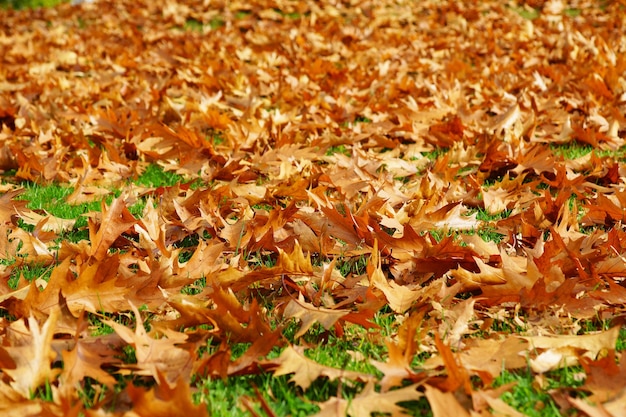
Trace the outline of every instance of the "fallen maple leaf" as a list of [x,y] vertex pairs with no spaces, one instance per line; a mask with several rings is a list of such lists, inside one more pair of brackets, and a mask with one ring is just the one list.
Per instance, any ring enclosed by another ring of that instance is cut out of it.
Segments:
[[11,387],[25,398],[30,397],[35,390],[47,381],[55,381],[59,369],[52,369],[52,362],[56,356],[51,344],[55,332],[56,322],[60,311],[56,309],[51,311],[50,315],[41,327],[35,318],[31,317],[27,320],[15,322],[10,329],[13,340],[13,346],[7,347],[7,351],[15,363],[15,368],[4,368],[3,371],[12,379]]
[[76,219],[65,219],[57,217],[47,213],[44,215],[39,214],[31,210],[16,210],[17,216],[26,224],[39,227],[42,231],[51,231],[59,235],[62,232],[72,230],[76,222]]
[[128,210],[124,202],[123,195],[112,201],[111,205],[108,208],[102,200],[102,220],[97,224],[91,219],[89,219],[89,238],[91,245],[89,255],[100,261],[104,260],[112,243],[124,232],[138,222]]
[[134,314],[136,323],[136,328],[134,332],[127,327],[112,320],[101,320],[108,325],[126,342],[134,347],[137,360],[137,364],[128,366],[140,375],[148,375],[154,377],[158,384],[168,384],[172,387],[176,386],[176,381],[180,378],[189,378],[191,370],[193,357],[190,352],[177,346],[184,343],[187,338],[185,334],[173,331],[167,331],[159,338],[151,337],[146,331],[140,313],[131,302],[130,307]]
[[115,385],[116,379],[108,372],[101,367],[104,365],[116,365],[122,361],[114,357],[119,353],[106,344],[106,340],[99,338],[92,338],[87,340],[81,339],[77,340],[72,350],[61,352],[63,360],[63,369],[59,377],[61,391],[64,391],[65,396],[70,397],[73,391],[81,388],[81,384],[85,377],[89,377],[110,388]]
[[402,351],[401,347],[390,341],[386,343],[389,353],[389,359],[385,362],[381,362],[372,360],[371,362],[378,370],[384,374],[383,378],[380,382],[382,392],[387,392],[393,387],[400,386],[406,380],[415,381],[426,376],[421,376],[413,372],[411,364],[413,359],[410,347],[407,351]]
[[317,307],[310,303],[305,302],[302,293],[299,293],[299,299],[291,299],[285,308],[283,315],[287,318],[297,318],[301,320],[302,324],[300,328],[294,336],[297,339],[305,334],[315,322],[319,322],[326,330],[330,330],[340,319],[351,312],[348,310],[335,310],[322,307]]
[[[186,379],[180,378],[169,385],[165,384],[158,385],[147,391],[143,388],[130,384],[126,391],[132,403],[132,412],[125,414],[141,417],[160,417],[183,416],[197,416],[199,417],[208,416],[206,405],[202,403],[194,404],[192,398],[190,387]],[[156,375],[157,380],[168,379],[163,375]]]
[[470,333],[469,324],[470,321],[474,315],[474,305],[476,301],[475,299],[469,299],[455,305],[450,309],[444,309],[439,303],[433,302],[433,305],[438,314],[445,318],[439,326],[439,333],[441,338],[447,341],[450,346],[459,346],[464,335]]
[[434,417],[456,416],[463,417],[469,417],[470,413],[461,405],[452,392],[443,392],[438,389],[427,384],[425,387],[425,395],[430,405]]
[[375,391],[375,383],[372,381],[366,384],[362,391],[351,400],[336,398],[332,398],[320,404],[320,411],[313,416],[316,417],[342,417],[346,416],[357,417],[369,417],[374,413],[387,413],[399,417],[408,415],[401,406],[397,405],[400,402],[416,401],[423,397],[423,394],[417,391],[417,386],[413,385],[399,389],[381,393]]
[[386,278],[381,268],[381,264],[380,255],[378,251],[378,243],[376,240],[371,255],[367,270],[371,285],[383,292],[389,304],[393,311],[400,314],[406,312],[413,304],[413,303],[423,295],[423,290],[420,288],[413,290],[404,285],[400,285],[393,281]]
[[16,216],[17,212],[22,211],[28,210],[26,206],[27,206],[28,202],[24,200],[17,200],[14,198],[24,193],[24,189],[17,189],[15,190],[11,190],[4,193],[0,196],[0,224],[12,223],[13,217]]
[[314,361],[304,356],[304,349],[296,346],[289,346],[283,350],[277,361],[279,365],[274,371],[274,376],[278,376],[290,374],[294,374],[290,380],[305,390],[310,386],[313,381],[322,376],[324,376],[332,380],[337,379],[348,380],[369,381],[373,380],[373,376],[368,374],[325,366],[321,365]]
[[588,358],[595,359],[601,351],[614,349],[619,335],[620,327],[616,326],[608,330],[592,334],[564,336],[519,336],[528,341],[533,351],[541,350],[538,356],[530,359],[530,364],[534,371],[540,373],[566,366],[570,366],[578,363],[579,350],[585,352],[581,355]]

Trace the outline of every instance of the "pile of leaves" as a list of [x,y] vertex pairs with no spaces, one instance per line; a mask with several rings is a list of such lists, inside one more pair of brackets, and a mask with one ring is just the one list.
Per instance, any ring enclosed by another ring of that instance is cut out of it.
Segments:
[[[0,208],[0,409],[3,415],[204,415],[207,405],[192,401],[200,379],[226,379],[249,374],[290,375],[292,389],[302,395],[318,380],[338,381],[339,389],[318,403],[320,416],[368,416],[374,412],[396,415],[428,405],[434,415],[520,415],[500,397],[514,386],[493,384],[501,373],[528,368],[540,388],[546,372],[578,364],[580,387],[549,391],[559,410],[598,416],[624,415],[626,367],[617,345],[626,301],[625,169],[621,164],[626,137],[626,6],[620,1],[535,1],[525,4],[497,1],[297,1],[278,0],[154,2],[120,0],[24,11],[0,10],[0,169],[4,170]],[[386,355],[375,360],[354,348],[354,361],[368,361],[376,370],[362,373],[319,364],[305,354],[331,337],[360,338],[385,346]],[[29,206],[22,193],[31,184],[72,187],[64,202],[73,206],[101,200],[100,209],[69,219]],[[135,183],[145,170],[154,165],[184,180],[172,186],[148,186]],[[240,400],[252,413],[274,415],[266,393]],[[47,267],[46,279],[8,281],[28,264]],[[378,318],[391,319],[391,331],[383,334]],[[589,150],[572,159],[562,150],[582,148]],[[341,385],[353,387],[353,398],[343,397]],[[245,346],[243,353],[233,355],[233,346]]]

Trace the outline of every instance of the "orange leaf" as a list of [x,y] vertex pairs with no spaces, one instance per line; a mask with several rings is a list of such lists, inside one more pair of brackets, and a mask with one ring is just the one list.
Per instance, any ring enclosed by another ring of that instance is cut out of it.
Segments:
[[134,225],[137,221],[127,209],[122,196],[115,199],[108,208],[103,200],[102,205],[102,219],[98,226],[90,218],[89,223],[89,236],[91,244],[89,255],[94,257],[96,260],[101,261],[106,257],[109,249],[115,240],[124,232]]
[[284,316],[288,318],[297,318],[302,321],[302,325],[294,337],[298,338],[305,334],[308,329],[316,322],[318,322],[327,330],[331,329],[335,323],[350,312],[349,310],[335,310],[321,307],[317,307],[312,304],[305,302],[301,292],[298,300],[291,299],[285,308],[284,312]]
[[[131,400],[133,409],[132,410],[133,414],[142,417],[158,417],[187,416],[208,417],[207,409],[206,405],[202,403],[194,405],[189,385],[184,379],[179,378],[170,386],[163,384],[157,386],[147,391],[140,387],[137,387],[131,384],[126,391]],[[162,379],[162,376],[157,376],[157,380]]]

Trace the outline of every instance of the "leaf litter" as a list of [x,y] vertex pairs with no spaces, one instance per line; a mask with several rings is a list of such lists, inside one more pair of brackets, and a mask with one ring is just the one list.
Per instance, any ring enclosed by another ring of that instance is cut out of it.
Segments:
[[[608,381],[624,379],[625,372],[617,342],[624,315],[625,198],[622,159],[626,128],[626,13],[623,2],[402,2],[264,1],[136,3],[121,0],[26,11],[0,10],[0,169],[4,171],[0,209],[2,275],[0,332],[1,408],[8,415],[140,415],[205,414],[206,406],[192,402],[196,375],[219,378],[260,373],[290,374],[294,391],[303,392],[320,377],[358,387],[353,399],[331,396],[319,403],[319,415],[365,416],[376,412],[402,415],[424,397],[434,414],[490,415],[518,413],[498,397],[513,386],[491,387],[501,371],[528,368],[539,382],[544,373],[579,363],[583,370],[584,386],[549,391],[562,412],[620,416],[626,396]],[[353,332],[387,346],[387,358],[366,358],[381,374],[344,370],[316,362],[302,353],[327,339],[313,336],[318,327],[341,338]],[[31,208],[19,195],[25,182],[46,186],[55,183],[71,186],[70,205],[103,200],[100,211],[86,213],[88,240],[70,240],[76,221]],[[151,164],[186,180],[171,186],[131,186]],[[51,268],[50,278],[6,284],[12,273],[31,263]],[[561,157],[559,146],[592,146],[593,152],[572,160]],[[395,324],[384,338],[374,319],[377,314],[390,314]],[[91,404],[78,397],[88,387],[99,393]],[[250,343],[242,357],[230,356],[236,343]],[[138,217],[128,209],[140,200],[146,205]],[[582,334],[582,323],[595,322],[598,330]],[[120,395],[112,387],[130,376]],[[111,330],[99,333],[89,317]],[[274,413],[257,390],[262,409]],[[33,394],[51,391],[46,402]],[[300,322],[293,338],[287,329]]]

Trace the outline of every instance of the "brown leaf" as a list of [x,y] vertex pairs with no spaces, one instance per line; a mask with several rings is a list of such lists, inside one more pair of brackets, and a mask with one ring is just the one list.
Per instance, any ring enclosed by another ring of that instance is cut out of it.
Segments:
[[369,381],[373,379],[372,375],[325,366],[321,365],[314,361],[304,356],[304,349],[296,346],[289,346],[283,350],[277,361],[279,364],[278,368],[274,369],[274,376],[278,376],[290,374],[294,374],[290,380],[305,390],[319,377],[324,376],[332,380],[338,379],[347,380]]
[[461,405],[452,392],[443,392],[436,388],[426,384],[425,389],[425,395],[431,407],[434,417],[441,417],[455,415],[453,416],[469,417],[470,413]]
[[396,404],[400,402],[411,401],[416,401],[424,395],[417,391],[415,385],[410,386],[399,389],[381,393],[376,392],[374,388],[374,382],[368,382],[363,390],[350,401],[338,398],[332,398],[323,403],[319,404],[321,411],[314,415],[317,417],[338,417],[347,415],[353,417],[370,417],[372,413],[389,413],[390,415],[399,417],[408,415],[401,406]]
[[376,241],[367,269],[371,285],[383,292],[392,310],[397,313],[405,313],[413,304],[417,300],[423,295],[423,291],[419,289],[412,290],[406,286],[397,284],[394,280],[390,280],[386,278],[381,268],[381,262],[379,257],[378,246]]
[[12,218],[16,216],[18,211],[23,211],[27,210],[27,206],[28,202],[24,200],[15,200],[15,196],[16,197],[24,193],[24,189],[17,189],[10,191],[6,192],[0,196],[0,224],[5,224],[14,222]]
[[26,224],[39,227],[42,231],[50,231],[59,234],[62,232],[72,230],[76,221],[75,219],[65,219],[54,216],[50,214],[42,215],[30,210],[24,210],[22,211],[17,211],[18,217]]
[[614,350],[609,350],[607,355],[597,358],[580,357],[580,362],[587,375],[583,389],[590,391],[593,395],[589,398],[591,401],[604,402],[615,397],[620,394],[626,384],[626,361],[620,360],[623,354],[616,355]]
[[530,366],[538,373],[545,372],[565,366],[569,366],[577,364],[579,355],[578,351],[584,351],[583,356],[594,359],[601,351],[614,349],[618,338],[620,327],[616,326],[608,330],[592,334],[564,336],[520,336],[530,343],[530,348],[534,351],[539,350],[539,355],[535,358],[530,358]]
[[[135,347],[137,362],[136,366],[130,366],[139,375],[148,375],[154,377],[158,384],[164,384],[174,388],[180,378],[187,379],[190,375],[193,358],[189,351],[177,346],[184,343],[187,338],[185,334],[173,331],[167,331],[159,338],[151,337],[145,330],[141,316],[136,307],[131,303],[130,307],[134,314],[136,322],[136,328],[134,332],[129,328],[111,320],[101,320],[108,325],[127,343]],[[166,390],[168,394],[172,392]]]
[[115,358],[117,352],[107,345],[103,339],[97,338],[93,338],[90,340],[79,339],[71,350],[61,352],[63,360],[63,369],[59,377],[60,385],[62,391],[66,391],[65,395],[70,397],[73,390],[80,389],[85,377],[89,377],[102,384],[110,388],[114,386],[117,380],[108,372],[101,367],[104,365],[114,365],[121,361]]
[[42,326],[32,317],[27,320],[15,322],[10,331],[14,334],[15,340],[13,346],[7,348],[7,351],[15,363],[15,369],[6,368],[3,370],[12,380],[10,387],[27,399],[39,387],[47,381],[54,381],[58,373],[57,369],[52,369],[52,362],[57,355],[52,349],[52,341],[55,331],[56,321],[60,310],[52,310],[50,315]]
[[330,330],[340,319],[351,312],[348,310],[335,310],[322,307],[317,307],[310,303],[305,302],[301,292],[298,299],[299,300],[291,299],[285,308],[283,315],[287,318],[297,318],[301,320],[302,324],[299,330],[294,336],[297,339],[304,335],[315,322],[319,322],[326,330]]
[[89,222],[89,237],[91,244],[89,255],[100,261],[104,260],[113,242],[124,232],[138,222],[127,209],[122,195],[112,201],[111,205],[107,208],[103,200],[102,203],[102,220],[97,224],[90,219]]
[[383,378],[380,382],[382,392],[387,392],[390,388],[402,385],[404,380],[408,380],[416,382],[421,376],[413,372],[411,363],[415,352],[411,352],[415,349],[410,347],[404,351],[396,344],[391,341],[386,342],[389,353],[389,359],[385,362],[381,362],[372,360],[371,362],[378,370],[384,374]]
[[[183,378],[179,378],[170,385],[166,384],[160,384],[147,391],[143,388],[135,386],[131,384],[126,390],[132,402],[132,413],[141,417],[168,417],[176,415],[195,416],[201,417],[208,416],[206,405],[202,403],[194,405],[189,384]],[[164,376],[157,375],[156,380],[162,380]]]

